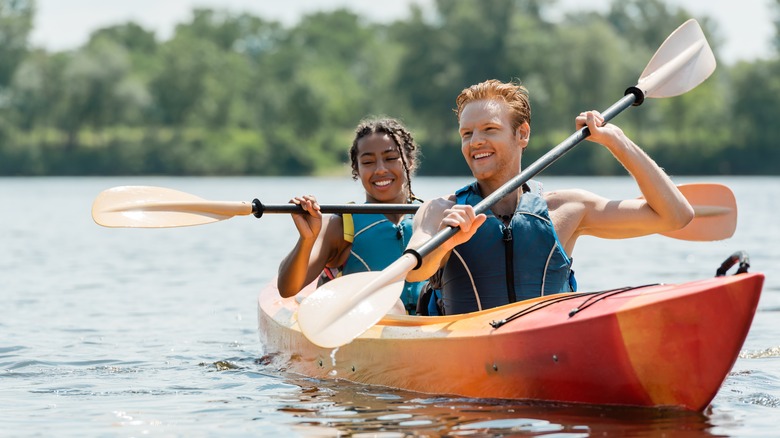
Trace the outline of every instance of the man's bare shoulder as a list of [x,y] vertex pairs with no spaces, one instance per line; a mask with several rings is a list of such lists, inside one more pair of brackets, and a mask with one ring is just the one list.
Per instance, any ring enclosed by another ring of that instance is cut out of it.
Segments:
[[565,250],[568,254],[572,253],[576,241],[581,232],[580,228],[582,221],[588,210],[588,205],[594,202],[596,195],[585,190],[579,189],[565,189],[546,192],[544,197],[548,205],[549,213],[557,234]]
[[564,205],[574,203],[583,204],[596,198],[596,195],[586,190],[574,188],[576,189],[566,189],[556,190],[544,193],[544,198],[548,205],[549,210],[553,211]]

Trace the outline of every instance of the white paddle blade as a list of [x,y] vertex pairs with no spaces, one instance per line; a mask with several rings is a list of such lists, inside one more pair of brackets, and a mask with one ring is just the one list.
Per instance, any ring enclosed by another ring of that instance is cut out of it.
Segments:
[[690,19],[677,28],[664,42],[654,55],[642,74],[636,87],[642,90],[646,97],[655,98],[670,97],[683,94],[693,89],[709,77],[715,69],[716,65],[715,57],[698,22],[694,19]]
[[252,205],[245,202],[223,202],[207,201],[194,195],[166,188],[146,186],[121,186],[102,191],[93,202],[92,213],[93,219],[97,224],[108,227],[161,228],[200,225],[228,219],[236,215],[246,215],[252,213]]
[[339,277],[325,284],[303,300],[298,310],[298,323],[302,332],[312,343],[325,348],[334,348],[348,343],[375,324],[394,307],[403,291],[403,277],[416,266],[416,258],[408,254],[403,256],[384,270],[379,272],[362,272]]

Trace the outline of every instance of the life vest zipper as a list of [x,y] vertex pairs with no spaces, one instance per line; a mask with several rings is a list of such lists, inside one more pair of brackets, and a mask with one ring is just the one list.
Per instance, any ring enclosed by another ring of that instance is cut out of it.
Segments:
[[505,248],[505,264],[506,278],[507,292],[509,303],[513,303],[516,302],[516,296],[514,282],[513,244],[513,239],[511,227],[505,226],[502,225],[503,240]]

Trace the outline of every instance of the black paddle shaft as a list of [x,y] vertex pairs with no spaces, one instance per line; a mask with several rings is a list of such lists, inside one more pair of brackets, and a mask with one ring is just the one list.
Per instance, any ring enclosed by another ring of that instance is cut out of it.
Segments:
[[[475,213],[480,214],[485,212],[501,199],[518,188],[552,164],[590,135],[590,131],[586,126],[577,131],[537,160],[484,199],[474,207]],[[450,227],[439,232],[417,249],[408,249],[404,252],[412,254],[417,258],[417,264],[414,269],[418,269],[422,264],[422,259],[433,251],[459,231],[459,227]],[[602,113],[605,123],[613,118],[629,107],[640,105],[644,99],[644,92],[636,87],[630,87],[622,98]]]
[[[370,213],[377,214],[414,214],[419,208],[420,204],[393,204],[371,203],[369,204],[342,204],[320,205],[320,212],[326,214],[340,213],[359,214],[361,213],[366,214]],[[266,205],[257,199],[252,200],[252,212],[256,218],[260,218],[266,213],[305,213],[302,207],[296,204],[289,204]]]

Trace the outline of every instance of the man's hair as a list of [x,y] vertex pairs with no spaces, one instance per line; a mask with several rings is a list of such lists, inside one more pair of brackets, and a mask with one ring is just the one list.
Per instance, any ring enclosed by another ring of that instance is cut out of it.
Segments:
[[508,104],[512,112],[511,117],[512,127],[513,131],[525,122],[530,122],[531,118],[531,110],[528,90],[523,86],[513,81],[508,83],[504,83],[495,79],[491,79],[463,89],[456,99],[456,108],[454,109],[459,123],[462,111],[467,104],[479,100],[485,100],[498,99],[502,100]]

